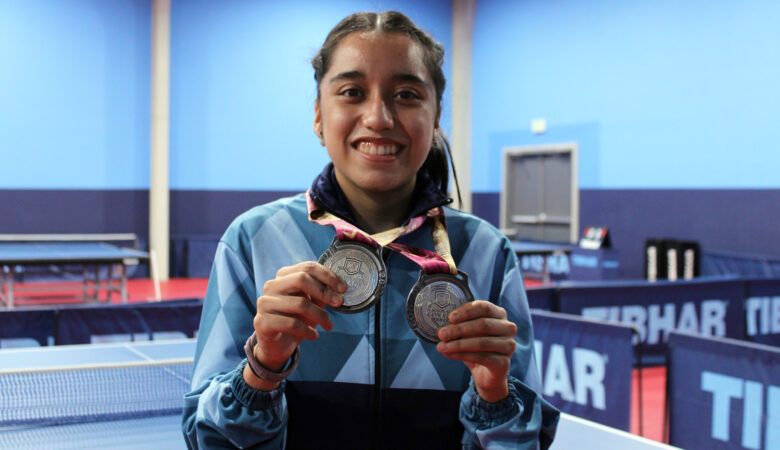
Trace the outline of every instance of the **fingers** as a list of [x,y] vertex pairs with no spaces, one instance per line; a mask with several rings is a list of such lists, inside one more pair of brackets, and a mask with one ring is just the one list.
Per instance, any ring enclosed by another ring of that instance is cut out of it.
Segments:
[[304,262],[280,269],[275,278],[266,282],[263,288],[263,295],[257,299],[257,310],[253,324],[258,341],[254,349],[255,357],[267,367],[282,367],[302,339],[316,340],[319,336],[317,325],[328,331],[333,329],[333,324],[328,313],[324,310],[325,306],[339,307],[344,301],[340,293],[347,291],[347,286],[339,277],[323,266],[314,262]]
[[492,336],[479,336],[475,337],[464,338],[448,341],[442,341],[437,345],[437,349],[442,353],[448,356],[457,353],[486,353],[496,355],[511,356],[514,352],[516,345],[514,339],[503,336],[498,337]]
[[495,363],[495,357],[506,359],[513,354],[516,346],[514,338],[518,327],[512,322],[507,320],[506,310],[489,302],[481,301],[475,301],[466,304],[452,312],[449,317],[451,324],[441,328],[437,334],[441,341],[437,346],[438,351],[451,358],[477,363],[484,359]]
[[505,320],[507,319],[506,311],[502,308],[490,302],[481,300],[478,300],[466,303],[455,310],[448,316],[451,323],[459,323],[477,318],[486,317]]
[[[292,296],[284,295],[270,296],[264,295],[257,300],[257,313],[255,317],[255,329],[259,332],[268,331],[285,332],[284,325],[290,326],[290,322],[286,320],[278,320],[277,315],[300,322],[300,324],[290,328],[290,334],[309,339],[317,339],[317,333],[314,328],[319,325],[328,332],[333,328],[333,324],[327,312],[321,307],[301,296]],[[302,333],[300,326],[308,327],[312,332]]]
[[343,302],[343,297],[339,294],[346,291],[347,286],[338,276],[320,264],[310,261],[279,269],[276,278],[265,283],[263,291],[265,295],[300,295],[306,297],[319,306],[328,306],[339,307]]
[[281,334],[294,337],[299,341],[303,339],[316,340],[319,336],[317,330],[297,317],[293,317],[279,314],[269,315],[258,318],[261,315],[256,316],[255,323],[255,328],[259,340],[265,337],[274,337]]
[[459,353],[445,354],[449,359],[458,360],[471,364],[477,364],[489,368],[503,375],[498,377],[500,378],[508,372],[511,361],[507,356],[484,353]]
[[498,337],[513,342],[518,327],[512,322],[507,320],[507,314],[503,308],[486,301],[474,301],[465,304],[453,311],[449,317],[451,324],[441,328],[438,333],[438,337],[445,342],[462,341],[455,348],[459,351],[471,351],[483,344],[487,350],[495,345],[492,340],[481,338]]

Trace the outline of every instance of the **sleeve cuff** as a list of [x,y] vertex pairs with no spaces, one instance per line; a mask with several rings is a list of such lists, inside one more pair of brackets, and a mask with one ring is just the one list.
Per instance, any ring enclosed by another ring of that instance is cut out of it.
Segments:
[[286,388],[286,380],[280,382],[277,388],[271,391],[263,391],[254,389],[245,382],[243,378],[243,370],[247,363],[245,358],[233,372],[231,387],[236,399],[245,407],[249,409],[258,410],[268,409],[280,405]]
[[485,423],[490,427],[496,426],[509,420],[524,410],[524,406],[522,398],[515,383],[517,380],[510,376],[508,380],[509,393],[506,398],[494,403],[488,402],[480,397],[475,388],[473,378],[469,384],[469,397],[472,399],[466,407],[466,415],[477,422]]

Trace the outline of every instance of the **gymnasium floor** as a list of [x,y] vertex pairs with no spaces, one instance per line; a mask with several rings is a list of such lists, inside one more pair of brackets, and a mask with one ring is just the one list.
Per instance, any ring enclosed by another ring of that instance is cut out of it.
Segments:
[[[642,397],[643,407],[641,413],[641,428],[640,426],[639,395],[639,370],[634,370],[632,384],[631,433],[640,434],[640,428],[642,436],[658,441],[663,442],[663,430],[666,376],[666,367],[650,367],[642,370]],[[167,300],[201,298],[205,295],[208,280],[202,277],[192,279],[172,279],[160,284],[161,300]],[[130,279],[128,283],[128,302],[144,302],[155,298],[155,287],[150,279]],[[62,304],[70,301],[59,297],[48,293],[45,298],[28,300],[18,305],[29,305]],[[527,287],[531,288],[541,285],[539,281],[527,280]],[[112,303],[119,303],[118,295],[112,298]],[[69,300],[76,303],[82,303],[79,299]]]

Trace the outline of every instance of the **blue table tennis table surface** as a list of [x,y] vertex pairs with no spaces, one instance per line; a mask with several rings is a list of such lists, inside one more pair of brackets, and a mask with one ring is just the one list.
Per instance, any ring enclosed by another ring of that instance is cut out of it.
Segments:
[[[84,423],[5,431],[0,431],[0,449],[149,449],[186,449],[181,429],[181,415],[173,415],[92,423]],[[173,341],[121,343],[6,349],[0,350],[0,371],[10,370],[79,367],[89,365],[131,363],[136,362],[186,359],[194,357],[196,341],[191,339]]]
[[183,339],[168,341],[149,341],[83,345],[71,345],[4,349],[0,351],[0,370],[57,368],[62,367],[77,367],[86,365],[135,362],[190,358],[194,357],[195,347],[195,339]]
[[145,259],[149,257],[147,252],[120,247],[110,244],[98,242],[57,242],[35,243],[14,243],[0,242],[0,263],[7,264],[26,264],[37,263],[41,264],[56,263],[75,263],[109,261],[120,261],[124,259],[133,258]]

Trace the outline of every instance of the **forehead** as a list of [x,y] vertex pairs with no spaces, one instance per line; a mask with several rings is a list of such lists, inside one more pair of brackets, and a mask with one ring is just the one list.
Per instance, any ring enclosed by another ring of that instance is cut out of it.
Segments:
[[336,48],[331,58],[331,63],[325,78],[345,72],[354,71],[359,71],[369,76],[376,75],[405,73],[415,75],[429,83],[431,78],[424,62],[424,51],[421,45],[405,34],[401,33],[389,33],[373,32],[354,32],[343,38]]

